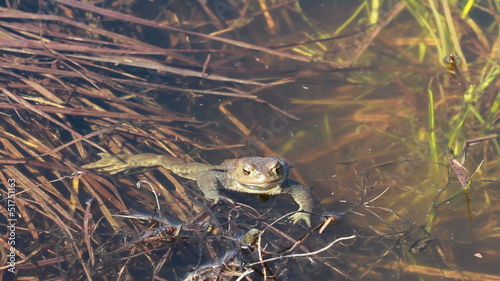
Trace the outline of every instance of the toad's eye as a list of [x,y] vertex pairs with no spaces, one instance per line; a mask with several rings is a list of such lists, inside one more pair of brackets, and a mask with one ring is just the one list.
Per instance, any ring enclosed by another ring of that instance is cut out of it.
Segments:
[[248,174],[249,176],[251,172],[250,171],[247,167],[243,167],[242,170],[244,175],[248,176]]
[[275,168],[275,173],[279,175],[283,173],[283,166],[279,164],[279,166],[278,164]]

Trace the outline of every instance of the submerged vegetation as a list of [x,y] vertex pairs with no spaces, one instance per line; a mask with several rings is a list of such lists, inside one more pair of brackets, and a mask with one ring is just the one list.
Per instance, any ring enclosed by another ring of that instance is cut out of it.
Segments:
[[[123,1],[86,3],[72,0],[34,1],[6,1],[6,8],[0,8],[0,99],[0,178],[2,182],[0,278],[29,278],[40,280],[308,280],[327,277],[342,280],[436,280],[440,279],[499,280],[498,263],[499,216],[500,46],[500,2],[463,0],[394,1],[372,0],[353,2],[262,0],[238,1]],[[289,224],[283,210],[293,210],[286,196],[264,202],[241,196],[236,204],[211,204],[192,183],[175,178],[164,167],[109,176],[80,168],[97,159],[97,152],[135,154],[149,152],[212,163],[235,157],[276,154],[296,161],[292,177],[313,187],[317,204],[311,229]]]

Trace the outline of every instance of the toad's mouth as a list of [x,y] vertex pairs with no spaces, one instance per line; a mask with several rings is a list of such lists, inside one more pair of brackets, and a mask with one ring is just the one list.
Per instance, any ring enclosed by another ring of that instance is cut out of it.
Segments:
[[263,191],[272,189],[278,186],[282,183],[284,179],[281,178],[274,181],[270,181],[262,183],[240,182],[239,183],[246,188],[252,190],[258,190]]

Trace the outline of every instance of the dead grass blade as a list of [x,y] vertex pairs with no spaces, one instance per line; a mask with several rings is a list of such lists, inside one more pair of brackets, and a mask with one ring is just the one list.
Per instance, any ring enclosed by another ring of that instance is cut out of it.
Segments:
[[[41,110],[35,107],[29,103],[27,102],[22,98],[12,93],[8,90],[4,88],[0,87],[0,89],[4,94],[20,104],[22,106],[29,110],[34,112],[40,115],[70,132],[75,135],[83,139],[83,136],[82,136],[71,128],[57,120],[52,117]],[[104,152],[106,152],[106,149],[90,140],[86,139],[84,139],[85,141],[99,149]]]
[[125,14],[108,10],[84,3],[71,0],[56,0],[56,2],[102,15],[108,17],[116,19],[135,23],[176,32],[192,35],[202,38],[218,41],[247,49],[255,50],[278,56],[306,62],[321,61],[316,59],[303,56],[300,56],[287,53],[238,41],[221,37],[212,36],[201,33],[185,30],[171,26],[164,25]]

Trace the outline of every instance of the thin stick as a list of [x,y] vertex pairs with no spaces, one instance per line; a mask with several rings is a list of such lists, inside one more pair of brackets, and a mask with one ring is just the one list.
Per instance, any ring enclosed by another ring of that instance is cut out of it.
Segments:
[[322,248],[312,252],[302,253],[293,254],[289,255],[275,257],[248,264],[246,265],[248,266],[252,266],[265,263],[276,260],[286,259],[287,258],[306,257],[318,254],[322,252],[327,250],[335,244],[341,241],[346,240],[353,239],[357,236],[355,235],[350,235],[352,236],[342,237],[337,239],[330,243],[326,246]]

